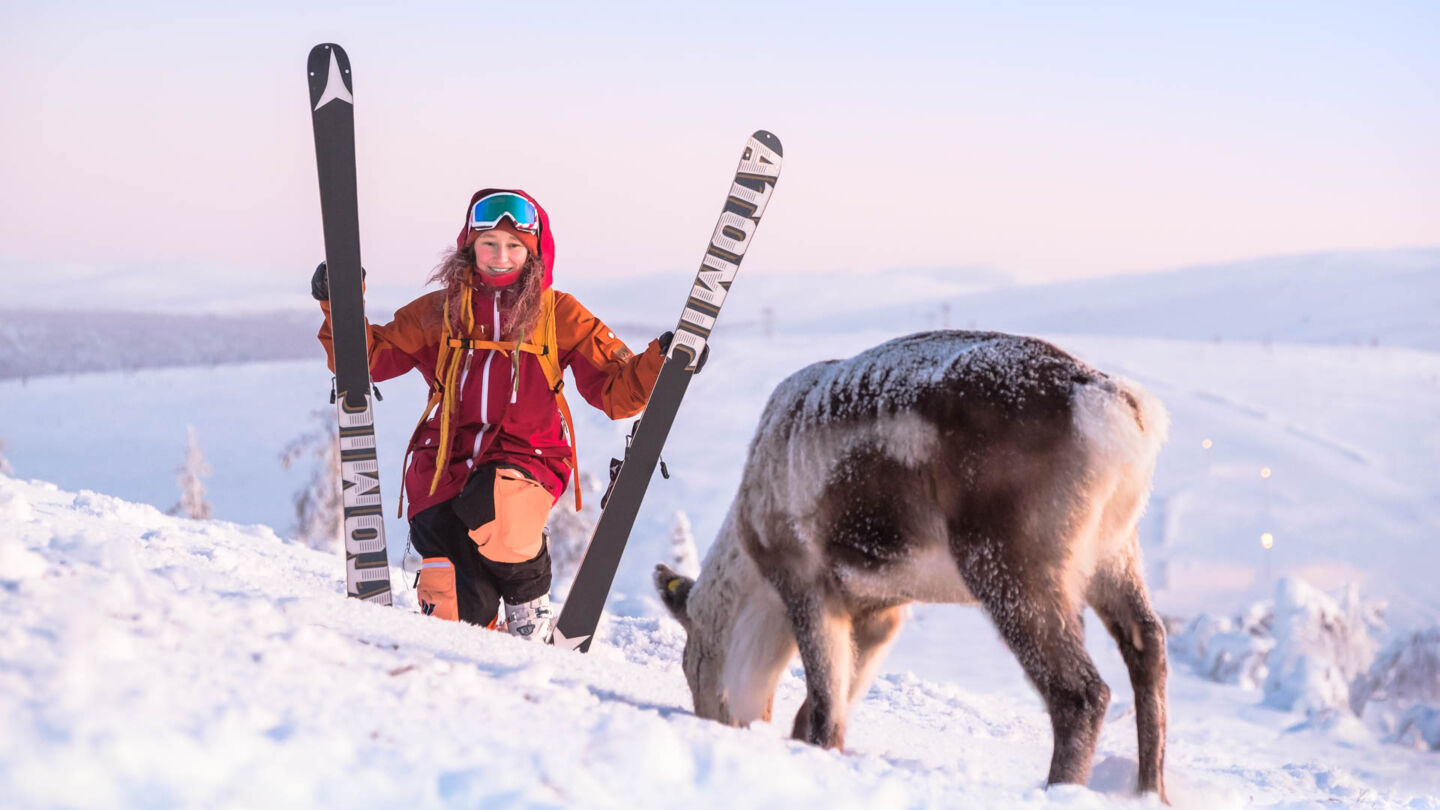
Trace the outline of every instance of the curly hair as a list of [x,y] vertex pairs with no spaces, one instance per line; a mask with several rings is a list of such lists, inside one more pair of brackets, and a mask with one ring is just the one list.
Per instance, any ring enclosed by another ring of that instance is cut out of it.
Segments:
[[[498,288],[501,314],[501,334],[491,339],[524,341],[532,332],[541,314],[544,271],[543,258],[537,253],[531,253],[524,263],[519,281],[506,287]],[[463,293],[468,294],[469,289],[481,289],[486,286],[477,271],[474,245],[451,250],[437,266],[427,283],[437,283],[445,289],[445,301],[450,310],[450,322],[457,333],[462,329]]]

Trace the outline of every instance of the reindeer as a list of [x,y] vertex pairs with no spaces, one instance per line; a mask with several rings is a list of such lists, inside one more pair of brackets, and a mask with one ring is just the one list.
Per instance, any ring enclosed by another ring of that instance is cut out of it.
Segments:
[[808,693],[794,720],[793,738],[828,748],[842,748],[848,713],[869,684],[902,623],[904,606],[915,601],[982,604],[1047,706],[1055,739],[1047,783],[1086,783],[1110,693],[1083,645],[1082,610],[1089,603],[1120,647],[1134,689],[1138,736],[1139,788],[1163,794],[1167,669],[1164,627],[1150,606],[1139,554],[1137,524],[1148,497],[1154,463],[1169,429],[1164,406],[1138,386],[1109,377],[1041,340],[988,332],[935,331],[895,339],[846,360],[814,363],[781,382],[768,401],[753,439],[737,495],[695,582],[660,564],[653,576],[662,601],[688,632],[682,662],[698,716],[739,727],[770,716],[777,681],[798,646]]

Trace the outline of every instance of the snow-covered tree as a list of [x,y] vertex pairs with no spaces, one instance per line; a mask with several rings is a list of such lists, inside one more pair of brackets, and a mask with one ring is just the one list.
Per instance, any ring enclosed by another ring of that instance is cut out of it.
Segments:
[[281,451],[281,465],[287,471],[304,459],[312,461],[309,479],[293,498],[295,521],[292,530],[299,541],[310,547],[326,551],[338,551],[342,544],[343,504],[340,483],[340,448],[334,410],[321,408],[312,412],[316,427],[293,440]]
[[584,555],[601,513],[600,502],[604,489],[599,479],[589,473],[581,472],[579,478],[584,502],[582,511],[576,512],[573,507],[573,495],[568,487],[552,509],[548,518],[549,541],[553,578],[556,583],[567,589]]
[[675,572],[688,577],[698,577],[700,570],[699,556],[687,514],[682,510],[677,509],[671,534],[671,543],[668,563]]
[[206,499],[206,494],[202,479],[211,475],[212,469],[204,459],[198,444],[197,433],[193,425],[187,427],[187,446],[185,460],[181,467],[177,468],[177,482],[181,493],[179,502],[168,510],[168,514],[195,519],[210,519],[212,512],[212,507]]
[[1394,743],[1440,751],[1440,625],[1394,640],[1376,656],[1366,673],[1357,678],[1350,688],[1350,706],[1367,724]]
[[1351,689],[1352,708],[1359,714],[1365,703],[1373,701],[1391,701],[1403,704],[1407,707],[1416,703],[1428,703],[1440,708],[1440,625],[1394,640],[1374,658],[1367,673],[1357,678]]
[[14,471],[4,454],[5,447],[5,443],[4,439],[0,439],[0,474],[14,476]]
[[[1319,716],[1352,707],[1358,714],[1366,696],[1356,699],[1350,691],[1374,657],[1373,636],[1383,632],[1383,603],[1361,600],[1357,587],[1348,586],[1339,600],[1292,575],[1277,583],[1275,600],[1253,604],[1245,613],[1232,618],[1201,614],[1169,639],[1168,646],[1177,659],[1188,660],[1202,677],[1264,690],[1264,703],[1276,708]],[[1382,688],[1384,676],[1374,675],[1376,691]]]
[[1301,579],[1292,576],[1283,578],[1277,585],[1272,633],[1277,642],[1267,661],[1269,672],[1263,686],[1265,704],[1284,710],[1300,710],[1311,713],[1327,709],[1346,709],[1350,702],[1349,685],[1367,670],[1376,650],[1369,630],[1377,623],[1376,607],[1362,602],[1355,586],[1348,586],[1342,600],[1337,600]]

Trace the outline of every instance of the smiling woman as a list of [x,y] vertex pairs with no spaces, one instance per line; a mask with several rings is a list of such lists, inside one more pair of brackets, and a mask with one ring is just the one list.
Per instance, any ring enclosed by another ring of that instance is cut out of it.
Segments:
[[[553,290],[554,240],[545,210],[523,190],[484,189],[473,194],[454,247],[430,278],[442,287],[401,308],[389,324],[368,326],[370,374],[377,382],[418,369],[431,389],[430,399],[408,445],[405,477],[411,543],[423,557],[417,592],[424,613],[495,628],[504,601],[504,624],[511,634],[547,641],[553,621],[549,602],[551,562],[543,530],[546,517],[577,469],[574,422],[563,393],[563,369],[570,369],[583,398],[615,420],[641,411],[663,364],[664,335],[636,356],[610,329],[570,295]],[[327,278],[322,264],[311,284],[327,318],[318,335],[334,363]]]

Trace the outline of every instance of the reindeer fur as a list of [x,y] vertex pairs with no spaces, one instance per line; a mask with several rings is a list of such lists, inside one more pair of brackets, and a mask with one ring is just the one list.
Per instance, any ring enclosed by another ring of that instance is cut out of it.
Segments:
[[1136,695],[1140,788],[1163,794],[1166,659],[1163,627],[1151,608],[1141,574],[1137,528],[1169,419],[1162,405],[1142,389],[1094,370],[1047,342],[996,333],[943,331],[918,334],[885,343],[848,360],[817,363],[790,376],[772,393],[752,442],[739,492],[695,582],[659,566],[655,579],[664,603],[688,631],[683,663],[698,715],[736,726],[768,718],[778,678],[798,648],[806,674],[807,696],[793,723],[795,738],[840,749],[850,708],[867,689],[911,602],[979,603],[988,613],[1048,707],[1055,741],[1048,782],[1086,782],[1109,694],[1083,644],[1082,609],[1089,603],[1118,643]]

